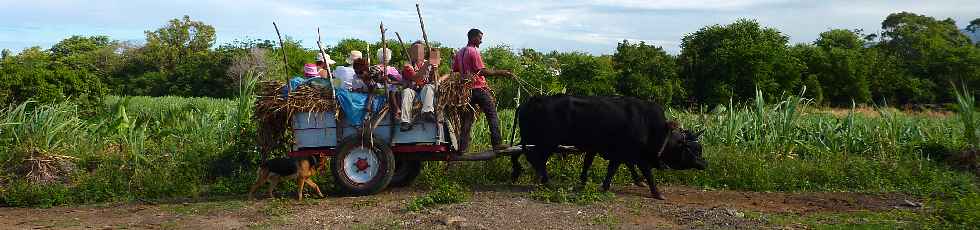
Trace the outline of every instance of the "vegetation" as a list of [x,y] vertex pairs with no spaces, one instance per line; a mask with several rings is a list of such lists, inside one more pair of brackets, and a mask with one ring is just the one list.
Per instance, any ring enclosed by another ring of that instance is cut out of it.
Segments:
[[[978,147],[975,90],[980,82],[980,49],[965,39],[953,22],[905,12],[890,15],[882,24],[885,33],[866,35],[854,30],[829,30],[813,43],[792,45],[779,31],[750,20],[706,27],[684,37],[680,55],[668,54],[660,47],[626,41],[619,44],[615,54],[598,56],[579,52],[540,52],[526,48],[515,53],[508,45],[482,49],[488,66],[514,70],[521,80],[491,78],[501,108],[502,133],[511,134],[516,93],[532,94],[624,95],[660,101],[669,105],[668,115],[691,129],[707,130],[702,143],[710,166],[706,171],[656,172],[656,182],[710,188],[763,191],[815,191],[898,192],[928,199],[927,223],[951,227],[976,226],[979,213],[977,176],[946,165],[946,158]],[[35,47],[0,58],[0,105],[0,142],[0,206],[46,206],[131,200],[241,195],[254,179],[259,156],[255,143],[255,123],[251,120],[254,84],[260,79],[278,79],[299,74],[301,63],[311,62],[316,52],[287,37],[284,48],[268,40],[239,41],[214,47],[213,27],[185,16],[147,34],[147,44],[136,45],[115,41],[103,36],[68,38],[46,50]],[[440,204],[466,202],[471,189],[510,182],[510,161],[503,158],[485,162],[453,165],[447,173],[443,162],[427,162],[417,185],[430,188],[428,193],[406,204],[409,211]],[[536,188],[528,196],[548,202],[588,203],[608,199],[613,194],[596,191],[595,183],[576,191],[581,157],[560,157],[547,165],[557,186]],[[884,106],[917,103],[956,103],[956,116],[932,115]],[[348,39],[327,48],[334,60],[341,61],[348,51],[368,46],[367,41]],[[489,149],[486,124],[476,123],[474,148]],[[289,68],[279,65],[282,50],[290,59]],[[843,113],[828,112],[825,105],[849,108]],[[628,183],[628,173],[618,173],[616,183]],[[330,177],[315,178],[328,191]],[[439,46],[446,61],[453,49]],[[957,93],[943,86],[951,82],[959,87]],[[607,163],[599,159],[592,167],[602,169]],[[518,182],[532,185],[530,173]],[[601,181],[602,173],[592,173],[591,181]],[[403,57],[395,49],[395,63]]]
[[[821,33],[816,41],[808,44],[789,44],[789,38],[776,29],[766,27],[753,20],[740,19],[730,24],[707,26],[682,37],[680,55],[669,54],[659,47],[640,42],[622,41],[612,55],[596,55],[578,52],[541,52],[530,49],[515,50],[507,45],[482,48],[483,56],[488,66],[513,70],[524,82],[491,78],[499,98],[514,98],[517,89],[543,94],[565,93],[585,95],[620,95],[651,99],[681,107],[712,106],[750,99],[757,88],[767,95],[779,95],[784,92],[798,92],[805,86],[816,104],[846,107],[853,101],[859,104],[897,105],[955,103],[955,96],[945,87],[950,83],[973,86],[980,85],[980,48],[949,19],[943,20],[908,12],[890,14],[882,23],[882,33],[864,34],[862,30],[834,29]],[[0,83],[0,104],[18,103],[31,100],[47,103],[70,99],[86,103],[81,109],[86,112],[105,95],[175,96],[231,98],[242,74],[251,67],[267,73],[263,78],[280,79],[301,74],[302,63],[313,63],[318,47],[302,47],[301,42],[285,36],[284,47],[271,40],[239,40],[215,46],[214,27],[186,16],[170,21],[160,28],[147,32],[144,45],[112,40],[105,36],[71,36],[47,49],[36,47],[26,49],[15,55],[8,51],[0,59],[0,72],[5,78]],[[341,66],[350,50],[361,50],[366,55],[373,56],[381,43],[348,38],[334,45],[324,44],[327,53]],[[433,41],[446,63],[439,69],[447,73],[454,49]],[[393,52],[392,63],[403,63],[405,58],[395,39],[387,42]],[[513,108],[516,104],[511,100],[500,100],[500,107]],[[289,59],[288,67],[282,65],[282,51]],[[974,31],[978,26],[973,23],[962,31]]]

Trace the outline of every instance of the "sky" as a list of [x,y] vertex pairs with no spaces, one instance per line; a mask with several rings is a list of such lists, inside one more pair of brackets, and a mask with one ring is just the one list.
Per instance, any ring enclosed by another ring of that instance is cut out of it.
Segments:
[[[428,38],[452,47],[465,46],[467,30],[479,27],[485,34],[483,48],[506,43],[515,48],[531,48],[541,51],[580,51],[596,54],[611,54],[621,40],[641,41],[663,47],[668,53],[679,54],[681,38],[705,26],[731,23],[740,18],[755,19],[765,26],[775,28],[790,37],[791,43],[810,43],[821,33],[830,29],[863,29],[866,33],[880,31],[880,24],[889,13],[908,11],[941,19],[953,18],[961,29],[971,20],[980,17],[980,4],[975,0],[912,1],[838,0],[801,1],[779,0],[715,0],[693,1],[649,0],[579,0],[557,1],[509,0],[420,0]],[[217,32],[216,45],[242,39],[277,39],[272,23],[276,22],[284,35],[300,40],[309,48],[315,48],[317,26],[322,30],[324,44],[334,44],[342,38],[356,38],[371,41],[380,40],[379,24],[383,21],[389,29],[389,36],[394,37],[393,32],[399,32],[406,41],[422,39],[414,1],[378,0],[329,0],[181,0],[159,1],[116,0],[0,0],[0,49],[9,49],[15,52],[31,46],[46,48],[71,35],[106,35],[115,40],[141,42],[145,40],[144,31],[160,28],[169,20],[185,15],[214,26]]]

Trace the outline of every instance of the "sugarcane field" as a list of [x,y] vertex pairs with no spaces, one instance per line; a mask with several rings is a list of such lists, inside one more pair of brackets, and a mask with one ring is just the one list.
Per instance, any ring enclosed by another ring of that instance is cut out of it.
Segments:
[[978,229],[980,225],[980,116],[975,98],[980,96],[980,10],[963,1],[416,1],[200,1],[186,2],[52,1],[0,2],[0,137],[0,229]]

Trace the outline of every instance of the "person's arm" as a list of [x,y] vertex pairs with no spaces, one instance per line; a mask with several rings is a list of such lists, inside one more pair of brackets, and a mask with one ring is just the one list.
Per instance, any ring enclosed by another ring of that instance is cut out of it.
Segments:
[[478,52],[472,52],[472,62],[478,71],[477,70],[477,75],[486,76],[495,76],[510,77],[514,75],[509,72],[511,71],[503,70],[495,70],[486,68],[486,67],[482,59],[482,55]]
[[491,76],[510,77],[514,77],[513,73],[508,70],[496,70],[488,69],[484,68],[479,71],[480,75],[487,76]]

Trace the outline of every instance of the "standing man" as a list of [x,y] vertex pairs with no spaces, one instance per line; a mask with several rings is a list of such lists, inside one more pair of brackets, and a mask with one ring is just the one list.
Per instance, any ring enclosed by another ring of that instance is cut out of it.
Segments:
[[[511,77],[515,76],[509,71],[505,70],[494,70],[486,69],[479,50],[478,49],[482,42],[483,32],[475,28],[468,31],[467,35],[468,39],[468,45],[462,48],[456,53],[452,67],[453,72],[459,72],[464,77],[471,76],[474,83],[470,89],[472,93],[470,103],[478,106],[486,115],[490,133],[492,146],[493,150],[502,150],[508,148],[508,145],[503,144],[499,127],[499,120],[496,111],[494,100],[489,90],[489,86],[486,81],[485,76],[496,76]],[[468,150],[472,125],[474,121],[473,117],[469,116],[463,116],[461,135],[460,151],[465,152]]]

